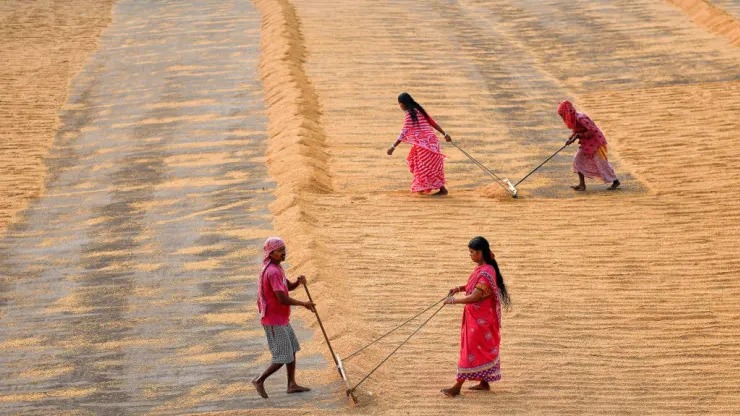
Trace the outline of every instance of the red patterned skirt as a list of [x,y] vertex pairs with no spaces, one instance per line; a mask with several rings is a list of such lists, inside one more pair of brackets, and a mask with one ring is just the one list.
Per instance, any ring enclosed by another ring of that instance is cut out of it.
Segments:
[[413,181],[411,187],[411,192],[427,192],[435,189],[439,189],[445,185],[444,166],[444,155],[430,151],[419,146],[412,146],[412,147],[406,159],[409,168],[413,176]]
[[590,156],[581,149],[578,150],[573,162],[573,172],[582,174],[584,177],[600,179],[605,183],[609,183],[617,180],[613,167],[608,160],[608,155],[606,146],[601,145],[594,155]]

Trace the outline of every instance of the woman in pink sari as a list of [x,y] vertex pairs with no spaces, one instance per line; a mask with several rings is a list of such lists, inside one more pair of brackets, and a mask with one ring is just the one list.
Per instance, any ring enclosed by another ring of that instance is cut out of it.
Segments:
[[[480,236],[472,239],[468,245],[471,259],[478,265],[470,276],[466,285],[450,289],[449,298],[445,300],[445,304],[464,304],[464,309],[461,330],[461,342],[456,383],[452,387],[440,390],[446,395],[452,397],[459,395],[463,383],[467,380],[480,381],[470,390],[490,390],[490,383],[501,379],[499,354],[502,304],[508,308],[510,304],[510,299],[501,274],[487,240]],[[464,291],[465,297],[454,298],[455,293]]]
[[405,124],[397,140],[387,149],[387,154],[391,155],[400,142],[410,143],[412,147],[406,159],[409,168],[414,177],[411,187],[412,192],[426,193],[436,189],[440,190],[433,195],[447,195],[448,191],[445,186],[445,180],[443,163],[445,157],[441,152],[440,145],[433,129],[439,131],[444,137],[447,142],[451,141],[451,137],[447,134],[443,130],[409,94],[404,92],[398,96],[399,105],[405,112]]
[[617,178],[612,165],[608,162],[607,151],[607,142],[604,135],[598,127],[586,114],[577,112],[571,102],[565,100],[559,104],[558,113],[562,118],[566,126],[574,132],[566,144],[570,144],[578,138],[580,146],[573,163],[573,171],[579,175],[579,185],[571,187],[578,192],[586,190],[585,177],[602,179],[605,183],[611,182],[610,190],[618,189],[620,182]]

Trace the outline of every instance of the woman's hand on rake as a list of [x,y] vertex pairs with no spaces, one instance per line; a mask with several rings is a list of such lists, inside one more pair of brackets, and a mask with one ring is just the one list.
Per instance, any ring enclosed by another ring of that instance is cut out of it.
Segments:
[[395,149],[393,146],[391,146],[387,149],[387,153],[388,155],[392,155]]
[[451,136],[448,134],[444,134],[444,138],[446,142],[451,142],[452,140]]
[[309,301],[305,301],[302,305],[303,306],[307,309],[314,313],[316,313],[315,308],[315,304]]
[[571,144],[580,137],[578,133],[575,133],[567,140],[566,145],[570,145]]

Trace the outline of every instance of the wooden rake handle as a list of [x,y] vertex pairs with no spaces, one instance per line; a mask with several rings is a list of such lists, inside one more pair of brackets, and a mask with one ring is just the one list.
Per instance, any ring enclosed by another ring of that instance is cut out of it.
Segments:
[[323,335],[332,357],[335,363],[335,365],[340,376],[344,381],[346,385],[346,394],[349,398],[351,400],[351,404],[354,405],[358,402],[356,397],[353,392],[350,388],[348,380],[344,371],[343,366],[339,360],[337,355],[335,354],[328,337],[315,305],[312,298],[309,290],[306,283],[304,281],[303,285],[309,300],[314,306],[314,313],[320,326]]
[[[315,305],[313,301],[309,290],[306,283],[304,281],[303,285],[306,292],[309,300],[314,306],[314,313],[320,326],[322,332],[327,345],[330,351],[332,358],[334,361],[336,366],[340,365],[337,360],[333,349],[331,345],[328,337]],[[341,376],[341,371],[340,374]]]

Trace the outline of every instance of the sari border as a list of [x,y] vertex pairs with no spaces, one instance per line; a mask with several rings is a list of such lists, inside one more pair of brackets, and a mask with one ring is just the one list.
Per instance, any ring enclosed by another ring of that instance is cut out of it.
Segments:
[[500,358],[498,357],[493,361],[476,367],[470,368],[463,368],[458,366],[458,374],[466,374],[480,372],[488,370],[493,368],[500,367]]

